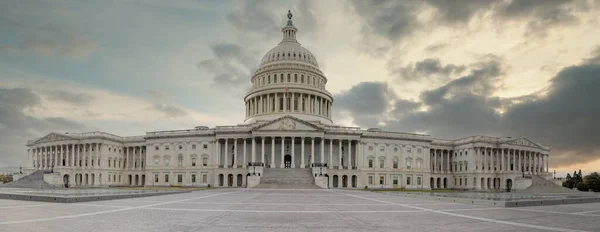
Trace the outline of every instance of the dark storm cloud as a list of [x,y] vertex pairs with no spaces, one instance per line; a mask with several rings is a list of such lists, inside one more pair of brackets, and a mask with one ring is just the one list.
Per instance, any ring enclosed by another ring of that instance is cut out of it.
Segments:
[[335,96],[336,105],[337,109],[350,112],[356,123],[359,124],[370,127],[374,127],[381,121],[382,121],[387,111],[389,102],[397,98],[395,94],[388,86],[387,83],[379,82],[361,82],[350,89]]
[[[399,99],[394,103],[385,127],[386,130],[414,132],[426,132],[437,138],[446,138],[457,139],[465,136],[480,135],[526,137],[538,142],[551,146],[553,154],[552,165],[565,165],[595,160],[600,157],[600,125],[597,121],[600,116],[600,61],[600,54],[593,52],[594,56],[585,60],[582,64],[564,68],[553,77],[549,86],[543,94],[526,95],[512,98],[499,98],[491,96],[501,87],[499,83],[505,69],[501,59],[488,56],[488,60],[469,65],[470,74],[449,82],[443,86],[422,92],[418,101]],[[362,121],[354,121],[364,127],[370,127],[378,121],[366,121],[361,115],[366,111],[389,112],[381,106],[388,106],[389,100],[385,102],[370,102],[386,99],[378,88],[351,88],[365,90],[360,92],[361,96],[371,96],[355,106],[342,105],[343,109],[350,111],[350,116],[361,117]],[[364,110],[358,105],[369,106],[376,105],[375,109]],[[336,97],[343,98],[353,94],[351,90]],[[362,83],[354,87],[370,85],[367,83]],[[374,83],[379,86],[384,84]]]
[[443,81],[448,80],[451,74],[456,74],[460,73],[466,69],[466,67],[462,65],[458,65],[450,64],[444,66],[438,58],[428,58],[421,61],[415,63],[411,63],[404,67],[394,70],[394,66],[389,67],[391,73],[395,74],[402,81],[414,81],[424,79],[439,79]]
[[24,113],[28,108],[41,107],[40,102],[40,98],[29,89],[21,88],[10,89],[4,88],[0,88],[0,145],[2,152],[0,155],[7,158],[2,159],[4,163],[0,163],[0,167],[5,166],[13,166],[19,164],[23,164],[27,159],[27,157],[22,156],[27,140],[53,132],[80,131],[89,130],[85,126],[68,119],[55,117],[43,118],[38,118],[32,117]]
[[451,24],[460,23],[468,23],[476,14],[481,12],[481,11],[490,9],[493,5],[499,1],[496,0],[426,0],[425,2],[430,6],[435,8],[436,10],[434,17],[438,22]]
[[244,89],[250,85],[250,77],[258,65],[258,61],[256,58],[256,54],[252,54],[248,49],[237,44],[225,43],[211,45],[211,49],[215,57],[216,58],[201,61],[196,65],[199,69],[204,70],[213,75],[214,83],[220,86],[230,88],[240,88]]

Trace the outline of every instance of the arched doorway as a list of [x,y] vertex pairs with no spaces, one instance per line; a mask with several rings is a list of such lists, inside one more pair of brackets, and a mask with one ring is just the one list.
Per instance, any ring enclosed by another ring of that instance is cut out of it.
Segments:
[[233,174],[229,174],[228,177],[228,186],[231,187],[233,186]]
[[506,190],[507,192],[511,192],[512,186],[512,180],[510,179],[506,179]]
[[327,187],[330,188],[331,188],[330,181],[329,183],[329,178],[328,174],[325,174],[325,176],[327,179]]
[[128,182],[130,186],[133,184],[133,179],[132,175],[128,175],[128,178],[129,182]]
[[490,181],[491,183],[491,178],[487,178],[487,189],[491,189],[491,184]]
[[242,186],[242,181],[243,181],[242,177],[243,178],[242,174],[238,174],[237,177],[237,186],[240,187]]
[[94,185],[95,183],[95,175],[93,172],[91,175],[91,185]]
[[358,176],[354,175],[352,177],[352,188],[356,188],[357,186],[357,177]]
[[339,176],[335,175],[333,177],[333,184],[332,182],[333,188],[337,188],[338,186],[338,177]]
[[85,176],[85,185],[88,185],[89,183],[89,174],[86,173]]
[[140,185],[143,186],[145,185],[145,174],[144,174],[142,175],[141,176],[141,181]]
[[246,186],[247,187],[248,187],[248,183],[247,185],[248,181],[248,177],[250,176],[250,173],[247,173],[246,178],[246,182],[245,180]]
[[437,186],[436,186],[438,189],[441,188],[441,178],[438,177],[437,180],[437,184],[436,182]]
[[443,188],[446,189],[447,187],[447,178],[444,178],[443,181]]
[[219,186],[222,187],[224,186],[224,176],[223,174],[219,174],[219,181],[218,179],[219,183]]
[[346,175],[343,175],[342,178],[342,186],[343,188],[347,188],[348,184],[347,186],[348,179]]
[[285,155],[284,160],[284,164],[285,166],[283,167],[287,168],[291,168],[291,155]]
[[434,179],[432,176],[430,179],[430,188],[433,189],[435,188],[434,183]]
[[64,187],[67,188],[69,188],[69,175],[67,174],[63,176]]
[[135,175],[135,186],[139,185],[139,175]]
[[485,189],[485,178],[482,177],[480,183],[480,187],[482,190]]

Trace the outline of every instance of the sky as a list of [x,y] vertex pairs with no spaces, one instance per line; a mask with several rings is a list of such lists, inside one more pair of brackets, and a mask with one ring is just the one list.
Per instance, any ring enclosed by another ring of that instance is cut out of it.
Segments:
[[149,131],[183,129],[199,126],[237,125],[244,122],[244,95],[250,88],[250,79],[263,55],[280,41],[288,10],[292,11],[299,42],[313,53],[328,80],[327,89],[334,95],[333,118],[335,123],[343,126],[376,127],[392,131],[424,133],[436,138],[455,139],[473,135],[523,137],[551,147],[550,169],[562,173],[580,169],[584,172],[600,171],[600,58],[600,2],[591,0],[398,0],[258,1],[124,0],[91,1],[79,0],[0,1],[0,169],[13,169],[27,162],[26,141],[54,132],[102,131],[123,136],[142,135]]

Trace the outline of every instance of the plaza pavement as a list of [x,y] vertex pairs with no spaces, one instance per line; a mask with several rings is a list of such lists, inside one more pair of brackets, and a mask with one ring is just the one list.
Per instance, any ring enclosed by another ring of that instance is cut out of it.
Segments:
[[215,189],[188,193],[129,199],[66,204],[62,203],[47,203],[11,200],[0,200],[0,231],[195,231],[396,231],[565,231],[600,231],[600,203],[512,208],[506,208],[461,204],[403,197],[365,191],[339,190],[320,190],[242,189]]

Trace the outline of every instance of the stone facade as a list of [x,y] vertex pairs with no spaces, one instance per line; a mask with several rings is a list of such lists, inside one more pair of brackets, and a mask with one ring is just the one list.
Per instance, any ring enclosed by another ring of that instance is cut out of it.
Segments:
[[326,89],[327,79],[319,69],[316,58],[296,41],[296,30],[289,15],[287,24],[282,30],[284,37],[281,43],[264,56],[260,66],[251,79],[253,86],[244,99],[246,107],[246,119],[244,124],[211,128],[201,126],[192,129],[148,132],[144,136],[122,137],[102,132],[70,133],[65,134],[53,133],[28,142],[29,170],[52,170],[62,176],[63,183],[71,186],[210,186],[239,187],[257,184],[265,168],[311,168],[319,185],[331,188],[384,188],[431,189],[446,188],[487,190],[514,189],[516,180],[528,175],[538,175],[544,178],[550,177],[548,170],[549,148],[525,138],[474,136],[453,140],[436,139],[424,134],[403,133],[334,125],[331,116],[334,98]]

